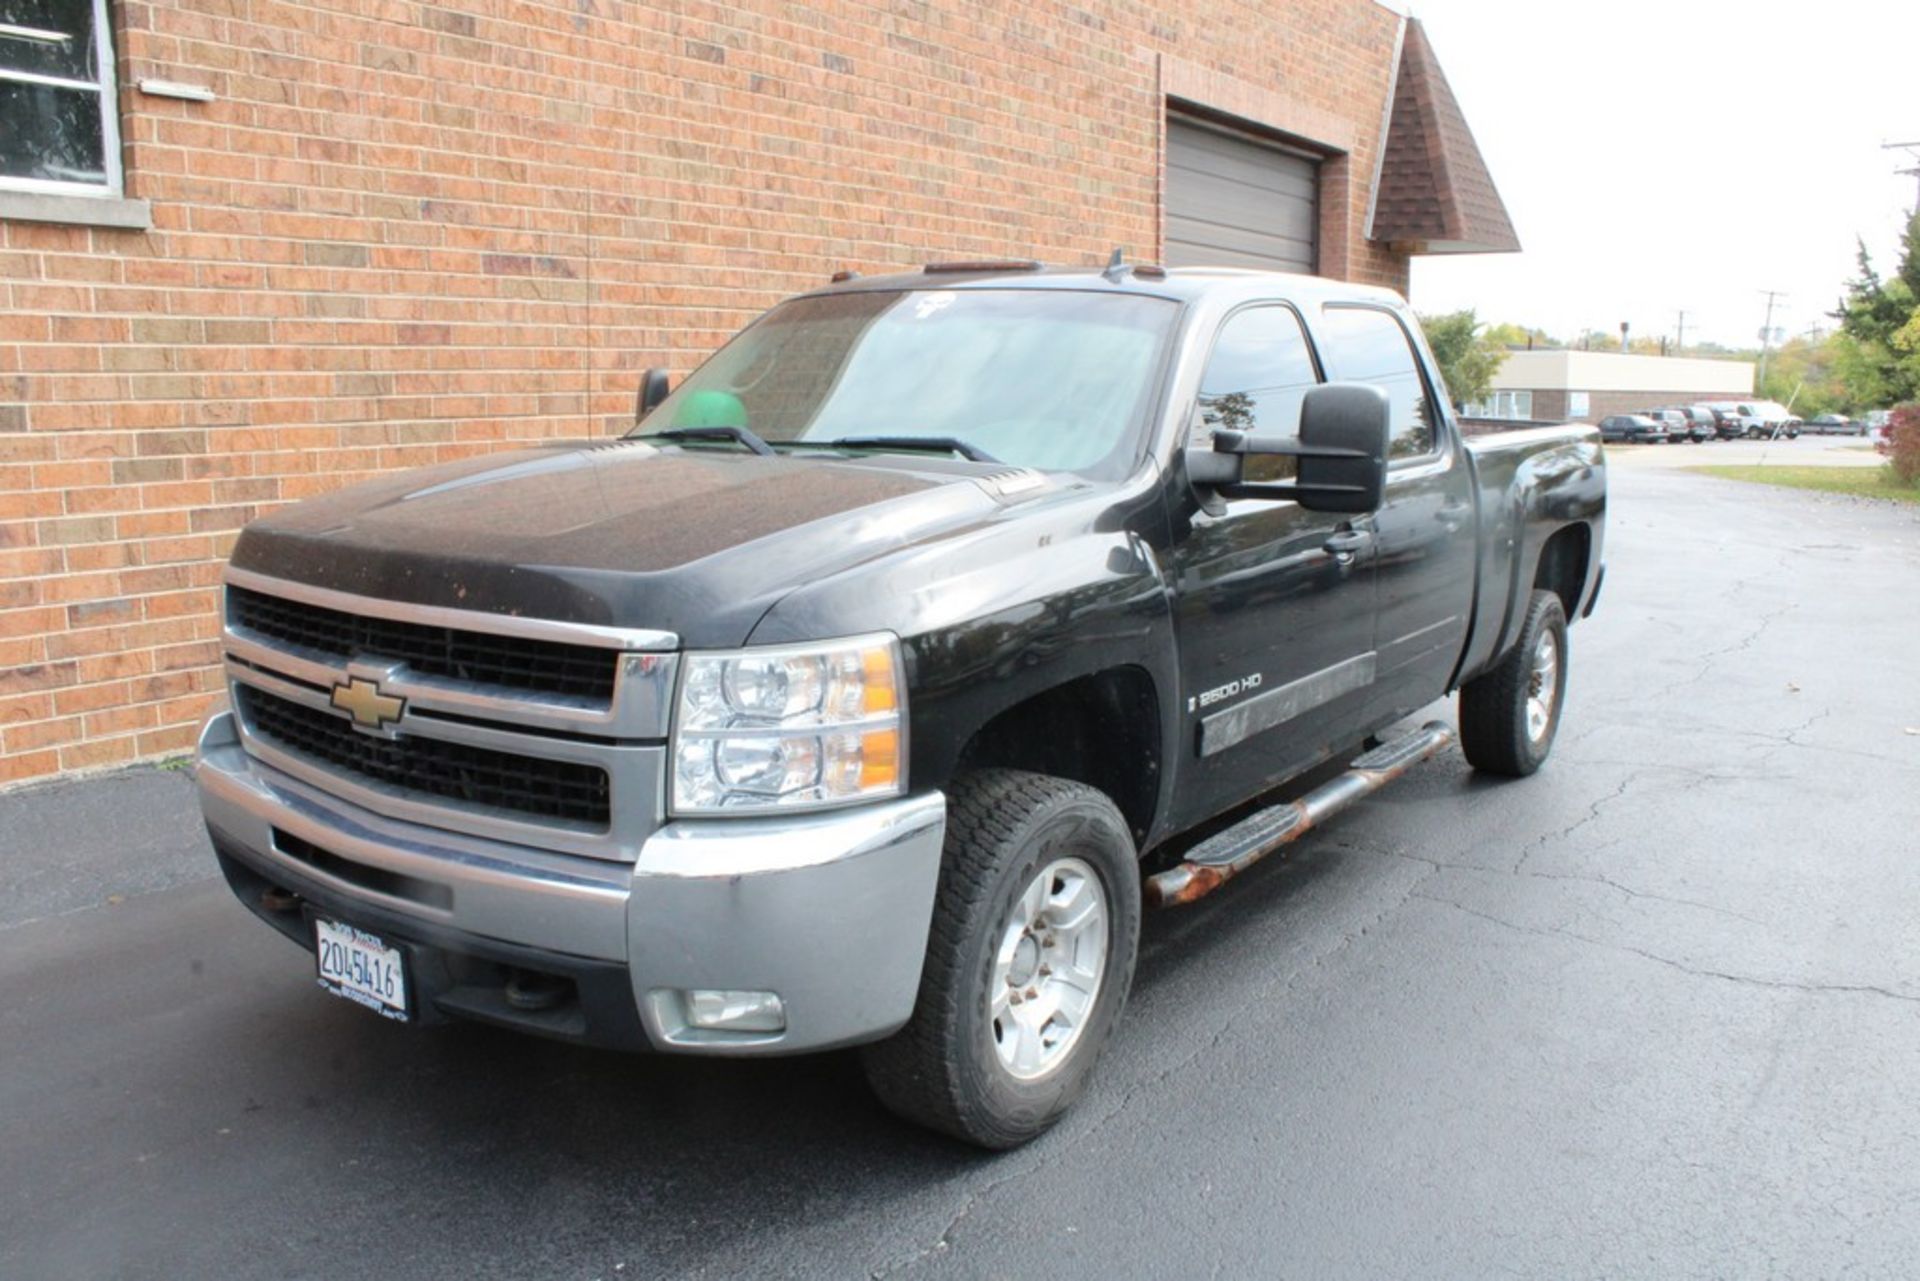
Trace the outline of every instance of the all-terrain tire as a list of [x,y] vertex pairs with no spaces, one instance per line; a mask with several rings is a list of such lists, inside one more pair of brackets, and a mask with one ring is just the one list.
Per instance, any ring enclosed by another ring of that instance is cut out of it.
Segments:
[[[1079,783],[1027,772],[991,768],[963,775],[950,790],[944,854],[915,1012],[899,1033],[862,1051],[868,1081],[884,1105],[903,1118],[991,1150],[1015,1147],[1044,1133],[1080,1097],[1119,1018],[1133,977],[1141,912],[1140,872],[1128,824],[1105,794]],[[1103,967],[1088,1012],[1053,1064],[1038,1079],[1021,1079],[996,1048],[995,992],[1012,980],[996,976],[1005,943],[1022,907],[1020,901],[1048,868],[1073,859],[1096,874],[1104,901],[1106,925]]]
[[[1511,777],[1524,777],[1535,773],[1550,753],[1563,708],[1568,667],[1567,626],[1561,599],[1553,591],[1533,591],[1517,641],[1499,663],[1461,688],[1459,706],[1461,745],[1468,762],[1478,771]],[[1541,679],[1540,662],[1543,646],[1552,646],[1552,670]],[[1544,724],[1536,702],[1546,693]]]

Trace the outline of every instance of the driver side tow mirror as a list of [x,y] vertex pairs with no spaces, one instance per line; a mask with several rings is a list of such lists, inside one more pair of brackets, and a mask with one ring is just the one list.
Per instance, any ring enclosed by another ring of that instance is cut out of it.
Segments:
[[[1292,499],[1308,510],[1346,514],[1369,514],[1382,506],[1390,435],[1390,404],[1384,389],[1369,384],[1337,383],[1312,387],[1303,399],[1298,440],[1231,430],[1216,431],[1211,448],[1189,448],[1186,459],[1188,474],[1210,510],[1219,505],[1210,498]],[[1297,475],[1291,483],[1247,482],[1242,479],[1246,456],[1279,455],[1298,459]]]
[[671,390],[671,381],[668,371],[656,368],[649,368],[643,372],[637,395],[635,417],[636,424],[667,398]]

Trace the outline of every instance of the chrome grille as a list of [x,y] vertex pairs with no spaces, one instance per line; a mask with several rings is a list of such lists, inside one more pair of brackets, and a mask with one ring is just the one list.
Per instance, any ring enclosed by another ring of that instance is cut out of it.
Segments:
[[[226,667],[243,744],[258,761],[287,776],[384,817],[559,852],[631,863],[662,819],[667,737],[679,639],[670,632],[566,623],[361,597],[229,567],[227,572]],[[367,688],[396,714],[373,731],[355,727],[336,691]]]
[[392,739],[375,738],[355,730],[349,720],[246,685],[236,689],[236,704],[252,732],[310,760],[403,791],[454,799],[468,804],[604,828],[610,817],[609,779],[604,769],[580,763],[537,758],[448,741],[408,735]]
[[620,654],[605,648],[494,634],[360,615],[230,585],[228,595],[229,622],[258,635],[345,660],[371,658],[404,662],[415,672],[478,684],[590,699],[603,705],[611,700]]

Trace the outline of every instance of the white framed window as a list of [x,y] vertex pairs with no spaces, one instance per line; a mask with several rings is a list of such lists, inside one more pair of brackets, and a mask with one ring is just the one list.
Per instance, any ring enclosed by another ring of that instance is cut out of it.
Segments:
[[107,0],[0,0],[0,191],[118,198],[122,192],[118,107]]
[[1466,417],[1502,420],[1529,420],[1532,416],[1532,390],[1502,390],[1491,393],[1489,400],[1468,404],[1463,411]]

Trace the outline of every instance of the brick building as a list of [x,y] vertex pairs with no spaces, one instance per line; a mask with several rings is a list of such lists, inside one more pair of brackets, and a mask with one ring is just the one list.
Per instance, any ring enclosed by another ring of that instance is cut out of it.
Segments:
[[1602,417],[1652,408],[1701,402],[1749,399],[1754,395],[1754,366],[1752,362],[1554,349],[1509,352],[1493,378],[1488,403],[1468,407],[1469,413],[1492,418],[1558,422],[1572,420],[1595,422]]
[[1269,5],[1099,0],[1008,6],[928,0],[646,4],[635,0],[23,0],[29,19],[0,29],[0,784],[185,750],[219,690],[216,604],[221,560],[239,526],[264,509],[378,473],[542,438],[605,435],[625,425],[642,368],[686,369],[764,306],[843,267],[872,271],[938,259],[1009,255],[1096,262],[1118,244],[1141,258],[1273,263],[1405,289],[1409,253],[1513,248],[1511,229],[1421,28],[1371,0],[1305,0]]

